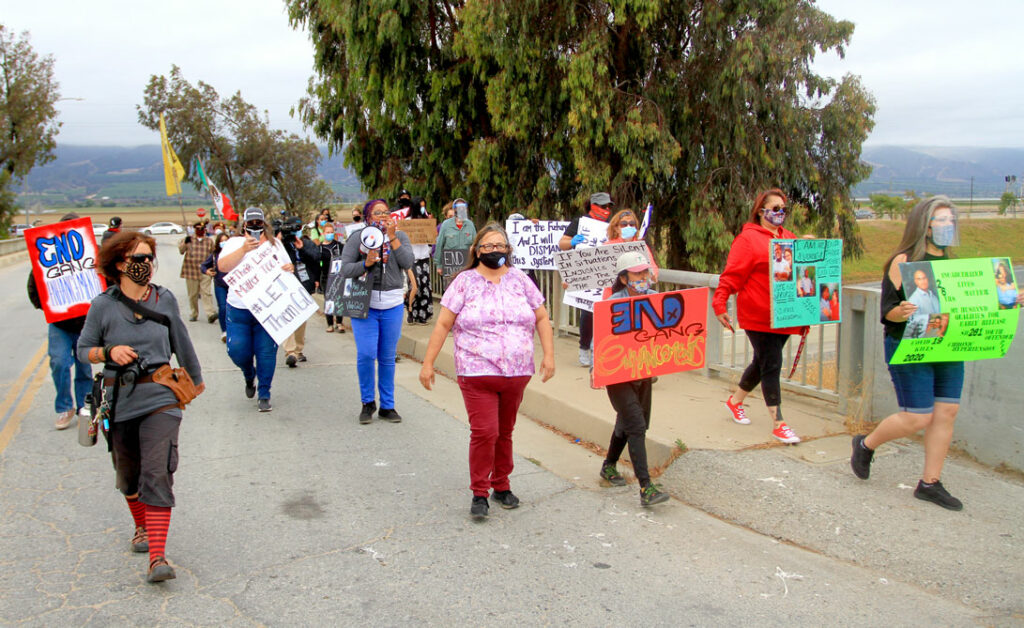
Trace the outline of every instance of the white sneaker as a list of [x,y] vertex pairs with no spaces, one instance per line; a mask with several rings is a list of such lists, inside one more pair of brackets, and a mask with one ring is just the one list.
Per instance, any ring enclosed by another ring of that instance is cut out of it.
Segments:
[[222,332],[221,336],[220,340],[221,338],[222,343],[226,343],[226,332]]
[[83,407],[79,409],[78,416],[83,417],[87,417],[91,418],[91,414],[90,410],[88,406],[83,406]]
[[57,415],[55,426],[56,430],[63,430],[69,428],[76,415],[74,410],[68,410]]
[[590,350],[586,349],[579,349],[579,364],[584,367],[592,367],[592,358]]

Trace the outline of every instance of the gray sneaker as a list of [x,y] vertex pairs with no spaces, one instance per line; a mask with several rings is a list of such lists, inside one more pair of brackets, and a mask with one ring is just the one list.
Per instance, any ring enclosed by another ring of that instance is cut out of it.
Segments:
[[269,398],[260,398],[258,402],[257,408],[259,412],[268,412],[272,411],[272,406],[271,402]]
[[929,485],[920,480],[914,492],[914,496],[919,499],[932,502],[944,508],[955,511],[959,511],[963,509],[963,505],[961,501],[949,494],[940,481],[934,483]]

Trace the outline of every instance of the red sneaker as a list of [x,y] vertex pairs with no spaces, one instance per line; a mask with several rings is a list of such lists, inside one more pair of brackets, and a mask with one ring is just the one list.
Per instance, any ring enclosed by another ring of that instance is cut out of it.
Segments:
[[772,436],[784,443],[793,444],[801,442],[801,439],[796,435],[794,431],[783,422],[776,428],[772,431]]
[[733,404],[731,394],[726,402],[726,406],[731,411],[733,421],[738,424],[747,425],[751,423],[750,419],[746,415],[742,404]]

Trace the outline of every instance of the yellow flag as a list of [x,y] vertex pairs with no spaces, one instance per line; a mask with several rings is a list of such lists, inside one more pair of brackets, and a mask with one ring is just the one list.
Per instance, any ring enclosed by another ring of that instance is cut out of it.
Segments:
[[169,142],[163,112],[160,116],[159,126],[161,135],[162,150],[166,192],[168,196],[173,196],[181,193],[181,188],[180,183],[183,179],[185,174],[184,169]]

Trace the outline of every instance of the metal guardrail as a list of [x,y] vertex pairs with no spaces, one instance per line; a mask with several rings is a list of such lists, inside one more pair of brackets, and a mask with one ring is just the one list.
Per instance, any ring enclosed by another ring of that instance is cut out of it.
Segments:
[[0,256],[3,256],[27,251],[25,242],[23,237],[19,235],[20,236],[12,236],[11,238],[4,240],[0,240]]

